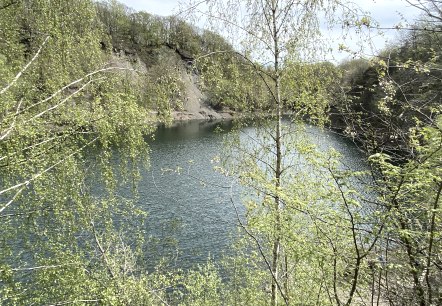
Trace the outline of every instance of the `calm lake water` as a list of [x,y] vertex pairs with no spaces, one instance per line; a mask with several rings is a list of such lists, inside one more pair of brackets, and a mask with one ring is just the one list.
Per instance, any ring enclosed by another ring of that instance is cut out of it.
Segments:
[[[231,203],[231,197],[240,209],[240,215],[245,212],[240,203],[240,188],[229,178],[214,171],[213,158],[221,153],[223,146],[223,138],[232,127],[232,122],[213,122],[191,121],[177,124],[173,127],[159,127],[155,135],[155,140],[150,142],[151,154],[150,152],[151,167],[143,172],[139,188],[140,198],[139,205],[148,212],[146,233],[149,239],[148,248],[145,252],[148,265],[153,267],[161,257],[168,257],[176,267],[185,269],[206,261],[210,257],[216,260],[229,250],[237,232],[237,218]],[[309,137],[323,149],[333,147],[344,155],[344,162],[348,167],[359,170],[366,167],[360,154],[352,143],[332,133],[309,127],[307,130]],[[219,133],[220,128],[224,131]]]
[[225,131],[229,131],[232,126],[232,122],[214,122],[192,121],[179,124],[173,127],[159,127],[155,135],[155,140],[150,143],[151,153],[150,152],[151,167],[146,171],[142,173],[142,179],[139,186],[140,204],[149,214],[147,222],[147,231],[151,240],[149,249],[146,255],[154,262],[163,256],[172,257],[172,263],[181,268],[188,268],[197,263],[204,263],[210,257],[218,259],[231,243],[236,227],[236,216],[232,207],[230,198],[233,192],[235,202],[239,202],[239,191],[238,186],[231,187],[233,180],[214,171],[212,159],[219,154],[223,144],[224,133],[214,132],[221,128]]

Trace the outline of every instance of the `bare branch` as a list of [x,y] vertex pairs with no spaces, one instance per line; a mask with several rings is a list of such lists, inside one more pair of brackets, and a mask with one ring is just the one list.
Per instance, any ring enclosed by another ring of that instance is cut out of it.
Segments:
[[9,202],[5,204],[1,209],[0,207],[0,213],[1,213],[14,202],[17,198],[23,191],[26,187],[27,186],[22,186],[15,194]]
[[83,77],[76,80],[64,86],[58,90],[48,97],[32,105],[31,105],[20,112],[20,114],[32,108],[48,101],[52,99],[59,94],[68,88],[81,82],[86,79],[95,75],[99,73],[106,72],[113,70],[118,70],[131,71],[138,72],[137,70],[129,68],[119,67],[106,67],[108,68],[99,69],[87,74]]
[[[10,127],[3,132],[3,135],[0,136],[0,141],[4,140],[13,130],[15,126],[17,116],[14,116],[13,122],[11,123]],[[22,103],[23,99],[20,99],[20,100],[17,106],[16,115],[19,113],[20,107]]]
[[[87,147],[93,143],[98,140],[98,136],[80,148],[72,153],[53,164],[44,170],[35,175],[29,179],[25,181],[0,191],[0,195],[12,190],[14,190],[21,187],[27,187],[29,184],[45,174],[53,169],[57,166],[65,161],[69,158],[77,154]],[[6,208],[1,208],[0,212],[4,210]],[[10,203],[5,206],[8,206],[12,203]]]
[[0,95],[4,93],[16,83],[17,81],[22,75],[29,67],[38,57],[42,50],[44,46],[47,42],[49,40],[50,36],[47,36],[38,50],[31,60],[27,63],[24,67],[15,77],[8,85],[1,90],[0,91]]
[[115,276],[115,275],[109,263],[106,250],[104,250],[98,237],[94,222],[92,220],[90,224],[91,224],[94,236],[95,241],[98,248],[102,256],[105,263],[107,269],[109,273],[114,280]]
[[193,10],[199,6],[200,5],[207,2],[207,0],[204,0],[200,1],[193,5],[181,11],[180,11],[173,16],[177,17],[178,17],[178,16]]
[[68,266],[77,265],[77,263],[67,263],[69,264],[51,265],[39,266],[24,268],[16,268],[10,269],[13,271],[32,271],[37,270],[52,269],[64,267]]
[[84,303],[93,304],[91,303],[95,304],[98,302],[102,301],[102,299],[77,299],[79,300],[69,301],[58,302],[54,304],[49,304],[45,306],[58,306],[72,304]]

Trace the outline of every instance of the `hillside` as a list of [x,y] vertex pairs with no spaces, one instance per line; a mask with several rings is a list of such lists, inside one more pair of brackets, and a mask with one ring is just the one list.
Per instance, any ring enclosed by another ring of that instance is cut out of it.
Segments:
[[398,161],[415,157],[417,153],[413,146],[425,139],[417,136],[422,130],[430,126],[435,126],[437,117],[441,112],[440,102],[442,98],[441,94],[442,64],[440,49],[441,33],[438,29],[439,22],[434,24],[436,30],[431,30],[422,24],[416,24],[413,32],[404,34],[400,42],[394,46],[382,51],[378,56],[368,60],[353,60],[341,64],[340,69],[344,72],[340,83],[345,92],[345,96],[333,103],[332,108],[333,115],[332,119],[334,127],[341,130],[348,136],[358,141],[368,153],[382,152],[390,154]]
[[[234,114],[233,110],[226,109],[216,110],[212,107],[206,93],[201,89],[200,76],[193,68],[175,52],[166,47],[161,47],[157,49],[161,54],[161,64],[150,64],[146,63],[135,53],[128,56],[127,50],[121,50],[112,54],[110,64],[113,66],[136,70],[139,74],[136,73],[130,74],[130,81],[135,85],[139,85],[146,81],[146,77],[154,79],[162,79],[162,76],[156,76],[159,70],[166,71],[168,79],[176,84],[176,97],[169,96],[171,104],[170,113],[171,119],[175,121],[188,120],[232,119]],[[153,107],[152,112],[155,112]]]
[[[441,74],[442,9],[438,1],[419,1],[416,5],[429,15],[428,25],[420,25],[395,46],[368,60],[351,61],[338,67],[318,60],[320,22],[326,13],[338,13],[332,20],[369,28],[370,21],[348,2],[308,1],[242,0],[210,1],[207,11],[194,13],[225,21],[220,27],[236,35],[239,26],[244,35],[244,48],[238,53],[217,33],[196,28],[176,17],[160,17],[130,9],[113,0],[98,2],[91,0],[5,0],[0,5],[0,305],[369,305],[442,305],[442,131]],[[217,123],[189,125],[191,129],[159,128],[161,122],[170,124],[173,119],[210,118],[233,112],[252,113],[251,120],[238,120],[230,133],[212,133]],[[363,148],[365,155],[353,154],[351,145],[323,130],[332,111],[341,130]],[[178,267],[179,259],[200,257],[190,269]],[[183,234],[190,248],[181,248],[174,234]],[[212,243],[217,253],[198,253],[208,242]],[[186,222],[187,217],[196,219],[193,227]],[[215,208],[214,213],[203,213],[208,206]],[[208,166],[208,173],[201,171],[200,164]],[[202,224],[210,225],[213,231],[206,231]],[[228,234],[227,226],[239,229]]]
[[[118,59],[118,66],[130,66],[136,69],[141,66],[145,74],[133,80],[138,86],[143,104],[148,102],[148,107],[165,115],[165,110],[176,120],[201,119],[214,119],[231,118],[236,110],[245,109],[236,99],[246,91],[240,88],[233,90],[239,79],[250,74],[247,67],[233,51],[232,47],[219,35],[213,32],[199,29],[176,17],[162,17],[143,12],[137,12],[115,1],[108,2],[104,1],[96,3],[99,20],[103,25],[105,37],[101,42],[102,49],[112,55],[113,60]],[[199,56],[218,50],[227,51],[224,55],[211,57],[210,61],[204,60],[199,60]],[[218,69],[217,75],[213,76],[213,69]]]

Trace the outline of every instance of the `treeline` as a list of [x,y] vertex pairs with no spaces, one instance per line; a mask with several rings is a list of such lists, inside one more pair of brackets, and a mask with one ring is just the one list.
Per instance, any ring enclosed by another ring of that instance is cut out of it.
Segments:
[[[208,33],[199,34],[197,28],[176,17],[163,17],[143,12],[138,12],[116,1],[102,1],[96,3],[97,13],[99,20],[103,25],[105,31],[110,37],[110,42],[103,42],[103,47],[109,49],[113,49],[114,52],[122,52],[127,55],[137,55],[149,66],[158,62],[158,54],[160,48],[164,46],[168,47],[183,55],[183,59],[191,60],[197,56],[213,42],[207,41]],[[221,37],[212,33],[214,38],[215,36],[221,44],[227,45]]]

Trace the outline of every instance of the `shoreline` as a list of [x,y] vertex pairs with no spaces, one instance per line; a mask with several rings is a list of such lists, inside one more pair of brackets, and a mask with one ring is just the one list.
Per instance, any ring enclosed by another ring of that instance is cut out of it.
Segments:
[[180,111],[175,111],[171,112],[172,120],[174,122],[186,121],[197,120],[233,120],[237,112],[231,111],[226,111],[218,112],[212,109],[207,108],[201,108],[200,112]]

